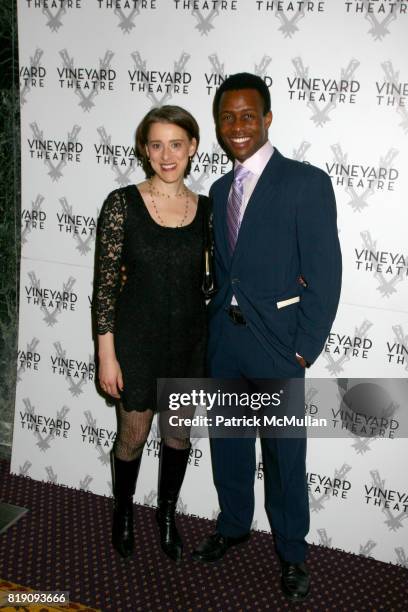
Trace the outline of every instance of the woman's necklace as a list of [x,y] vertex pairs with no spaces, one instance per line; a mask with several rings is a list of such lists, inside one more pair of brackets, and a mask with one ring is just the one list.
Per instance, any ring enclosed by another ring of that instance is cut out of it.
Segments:
[[[152,204],[154,210],[157,218],[162,226],[168,227],[162,218],[158,210],[156,203],[154,199],[154,193],[159,196],[163,197],[167,197],[167,199],[170,199],[170,195],[163,193],[157,190],[154,186],[151,179],[149,179],[149,191]],[[181,227],[184,225],[187,218],[189,207],[189,202],[187,189],[184,186],[183,189],[180,193],[175,194],[175,197],[182,197],[184,194],[186,198],[184,212],[182,218],[180,222],[176,227]]]

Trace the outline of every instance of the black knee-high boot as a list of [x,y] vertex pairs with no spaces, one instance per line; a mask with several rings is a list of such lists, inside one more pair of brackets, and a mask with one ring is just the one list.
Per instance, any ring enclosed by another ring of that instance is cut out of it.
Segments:
[[158,506],[156,516],[159,528],[161,548],[171,559],[177,562],[182,558],[182,541],[176,526],[175,519],[175,512],[180,490],[182,485],[188,461],[190,450],[190,446],[186,449],[175,449],[165,445],[163,441],[161,447],[159,473]]
[[113,479],[114,505],[112,531],[112,543],[114,547],[121,556],[125,558],[130,556],[134,549],[133,518],[133,496],[135,492],[136,484],[141,461],[141,456],[131,461],[124,461],[116,457],[112,452],[111,456]]

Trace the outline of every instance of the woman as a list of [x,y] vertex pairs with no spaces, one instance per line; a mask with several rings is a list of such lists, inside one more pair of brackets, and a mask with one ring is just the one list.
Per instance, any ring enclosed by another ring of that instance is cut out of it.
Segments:
[[[99,249],[97,259],[98,278],[95,295],[100,385],[103,391],[118,400],[118,430],[112,455],[114,504],[112,539],[114,546],[123,558],[129,556],[134,548],[133,525],[133,498],[144,444],[148,436],[156,404],[156,379],[160,377],[201,377],[204,372],[205,338],[205,300],[202,292],[204,235],[208,200],[191,192],[184,183],[199,142],[199,129],[194,117],[177,105],[151,109],[138,126],[136,136],[137,153],[146,175],[146,181],[113,191],[104,203],[99,222]],[[182,542],[175,523],[175,509],[188,462],[190,445],[188,432],[183,438],[166,435],[161,445],[157,518],[162,549],[172,560],[179,561],[182,555]],[[120,267],[125,266],[127,279],[122,291],[118,292]]]

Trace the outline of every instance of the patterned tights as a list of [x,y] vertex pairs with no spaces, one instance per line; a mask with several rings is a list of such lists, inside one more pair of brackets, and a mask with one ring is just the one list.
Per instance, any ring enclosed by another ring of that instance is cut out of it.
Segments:
[[[114,453],[117,458],[126,461],[132,461],[141,455],[145,443],[149,434],[154,414],[150,409],[143,412],[133,411],[126,411],[120,403],[118,410],[118,428],[114,448]],[[180,427],[174,428],[172,437],[172,429],[167,421],[168,412],[159,414],[159,423],[162,439],[166,446],[180,450],[189,448],[189,429],[180,430]]]

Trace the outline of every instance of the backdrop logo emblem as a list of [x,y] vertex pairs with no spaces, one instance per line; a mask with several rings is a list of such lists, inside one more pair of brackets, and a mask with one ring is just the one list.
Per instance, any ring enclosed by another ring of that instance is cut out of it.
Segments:
[[68,438],[68,432],[71,426],[70,422],[65,419],[70,409],[64,405],[61,410],[57,412],[56,417],[46,416],[47,415],[36,414],[34,406],[31,403],[30,399],[26,398],[23,401],[25,407],[25,411],[20,410],[19,414],[20,418],[20,424],[22,429],[32,432],[37,441],[36,443],[40,450],[44,452],[50,448],[50,442],[57,438]]
[[87,491],[89,491],[89,486],[93,479],[90,475],[85,475],[85,477],[79,481],[79,486],[80,490]]
[[93,381],[95,376],[95,364],[90,354],[87,361],[70,358],[62,347],[60,341],[53,343],[56,353],[50,356],[51,362],[51,370],[53,374],[64,376],[69,385],[69,390],[72,395],[76,397],[83,393],[82,387],[89,381]]
[[302,142],[297,149],[294,149],[292,155],[292,159],[305,163],[309,163],[306,160],[306,153],[312,144],[306,141],[302,141]]
[[369,231],[365,231],[360,233],[363,243],[363,249],[355,249],[356,260],[355,261],[357,270],[361,272],[368,272],[379,282],[377,289],[380,293],[382,297],[389,297],[397,291],[396,285],[408,276],[408,257],[399,252],[381,251],[377,249],[377,242],[373,240]]
[[332,538],[328,537],[327,530],[323,528],[319,529],[316,529],[319,537],[319,544],[326,547],[331,547],[332,543]]
[[385,483],[385,479],[381,479],[380,475],[378,470],[374,470],[369,472],[372,478],[372,483],[364,485],[364,499],[367,505],[372,505],[378,507],[386,517],[384,522],[390,531],[394,532],[404,527],[403,521],[407,521],[408,517],[408,492],[386,488]]
[[76,293],[72,291],[74,285],[76,281],[73,277],[69,277],[65,284],[63,282],[62,290],[58,290],[49,288],[41,288],[40,280],[36,276],[35,272],[32,271],[27,274],[30,280],[30,286],[25,286],[25,290],[27,303],[35,307],[39,307],[44,316],[44,320],[48,326],[52,326],[56,324],[59,316],[62,311],[74,311],[77,303],[78,297]]
[[36,350],[39,343],[38,339],[34,337],[31,342],[26,344],[26,350],[18,350],[17,355],[17,382],[20,382],[22,379],[22,375],[27,371],[39,371],[39,364],[41,360],[41,355]]
[[[330,120],[329,114],[340,104],[352,104],[356,103],[356,97],[360,87],[360,82],[352,78],[360,62],[355,59],[351,60],[346,68],[341,68],[340,79],[319,77],[313,78],[309,77],[309,68],[304,67],[302,58],[296,57],[292,62],[295,68],[295,77],[287,77],[287,81],[289,86],[289,99],[292,101],[306,101],[307,107],[312,110],[312,114],[311,119],[317,126],[321,127]],[[320,107],[318,103],[323,103]]]
[[72,89],[80,99],[79,105],[85,112],[89,112],[94,106],[94,98],[101,92],[114,91],[114,85],[117,75],[115,70],[110,65],[114,54],[111,50],[107,50],[104,57],[99,59],[99,67],[74,67],[74,60],[69,55],[68,51],[65,49],[60,52],[63,63],[63,68],[57,68],[59,85],[63,89]]
[[377,546],[377,543],[370,539],[364,545],[360,545],[359,550],[359,555],[369,558],[368,557],[372,558],[371,557],[371,553],[373,549]]
[[[110,451],[116,436],[116,432],[115,431],[104,428],[97,427],[97,421],[93,417],[91,411],[84,411],[85,423],[80,425],[81,435],[81,439],[83,443],[93,446],[96,450],[99,456],[99,461],[105,466],[110,464]],[[104,450],[106,447],[108,450]]]
[[256,0],[256,6],[258,11],[275,11],[275,16],[281,23],[279,29],[286,38],[290,38],[299,31],[298,24],[308,13],[322,13],[325,9],[325,4],[324,0],[313,2],[305,2],[289,0],[279,0],[275,1],[263,0]]
[[229,170],[230,161],[226,153],[224,153],[218,143],[213,143],[211,153],[204,151],[197,151],[192,160],[191,172],[188,178],[188,186],[194,193],[201,193],[207,190],[205,186],[206,181],[214,174],[221,175],[225,174]]
[[396,563],[401,566],[407,568],[408,568],[408,557],[403,548],[401,547],[397,547],[396,549],[395,547],[396,557]]
[[344,3],[348,14],[354,12],[360,16],[365,8],[364,15],[365,19],[369,21],[371,27],[368,31],[375,40],[381,40],[390,34],[389,25],[396,20],[398,15],[407,14],[407,7],[405,2],[388,2],[384,1],[375,2],[372,0],[349,0]]
[[[32,139],[27,139],[29,149],[30,159],[41,159],[49,169],[48,173],[53,181],[57,181],[63,176],[62,169],[69,163],[79,163],[81,160],[80,156],[84,146],[77,139],[79,133],[81,128],[75,124],[70,132],[68,132],[66,141],[44,138],[43,133],[39,128],[37,122],[29,124],[34,136]],[[55,164],[52,162],[59,162]]]
[[183,51],[179,59],[173,62],[174,71],[164,70],[155,70],[147,69],[147,62],[141,58],[140,52],[136,51],[131,54],[136,69],[128,70],[129,81],[130,87],[132,92],[143,92],[153,105],[151,106],[161,106],[168,103],[174,94],[189,95],[189,85],[192,79],[192,75],[184,69],[191,56]]
[[23,106],[27,101],[27,96],[32,88],[45,88],[45,78],[47,73],[46,68],[41,65],[41,58],[43,54],[43,50],[37,48],[33,57],[30,57],[30,62],[29,66],[22,65],[19,70],[20,84],[20,102]]
[[22,245],[26,244],[28,240],[28,234],[34,230],[44,230],[47,216],[46,212],[40,209],[44,200],[43,196],[39,194],[34,201],[31,202],[31,210],[27,209],[22,209],[21,214],[21,241]]
[[[76,248],[82,256],[88,254],[91,250],[91,244],[95,241],[96,235],[96,217],[74,214],[72,208],[65,197],[61,197],[59,201],[62,207],[62,213],[56,213],[57,219],[57,223],[59,231],[71,235],[74,241],[77,243]],[[97,217],[99,212],[98,210]]]
[[[215,53],[208,56],[211,67],[210,72],[205,72],[204,75],[206,86],[207,95],[212,95],[215,91],[228,76],[225,72],[224,63],[221,63],[220,57]],[[268,66],[272,60],[271,56],[265,55],[260,60],[259,64],[255,63],[253,72],[258,76],[264,80],[266,85],[270,88],[273,82],[272,78],[266,72]]]
[[387,389],[379,382],[355,382],[359,379],[339,379],[337,382],[340,400],[340,408],[331,408],[333,428],[339,431],[343,430],[361,438],[394,438],[396,434],[401,433],[400,422],[394,417],[399,407],[392,399]]
[[324,509],[324,503],[333,497],[337,499],[347,499],[348,492],[351,490],[351,482],[345,478],[352,467],[344,463],[341,468],[335,470],[333,478],[326,475],[310,472],[307,473],[307,480],[309,495],[309,504],[311,512],[318,512]]
[[402,325],[396,325],[392,327],[395,336],[393,341],[387,341],[387,351],[388,363],[398,364],[402,367],[408,372],[408,334],[405,334]]
[[326,169],[332,180],[334,186],[342,186],[351,199],[346,203],[356,212],[360,212],[365,208],[369,206],[368,199],[377,191],[393,191],[397,180],[399,177],[399,170],[392,166],[393,161],[398,154],[397,149],[390,149],[384,157],[380,157],[378,166],[371,166],[367,164],[349,163],[347,154],[343,153],[340,144],[336,144],[330,147],[334,155],[334,161],[330,163],[326,163]]
[[105,127],[102,126],[96,129],[100,137],[100,144],[94,144],[97,164],[109,165],[111,169],[116,175],[115,181],[122,187],[127,185],[132,182],[130,176],[135,169],[140,164],[136,157],[136,152],[135,148],[128,145],[116,145],[111,143],[111,135],[107,134]]
[[151,426],[149,435],[144,448],[144,452],[147,456],[157,458],[159,457],[161,444],[159,429],[156,422],[153,422]]
[[366,319],[355,331],[353,336],[341,333],[330,332],[325,345],[324,352],[324,357],[328,363],[325,367],[327,368],[331,375],[335,376],[344,370],[344,365],[352,359],[359,358],[368,360],[369,352],[373,345],[373,341],[366,336],[368,331],[373,324]]
[[399,79],[399,73],[394,68],[390,60],[381,64],[381,66],[385,74],[385,80],[381,83],[377,81],[376,83],[377,97],[377,105],[388,108],[395,108],[398,114],[402,117],[402,121],[399,125],[406,134],[408,131],[408,112],[407,108],[408,104],[408,82],[401,82]]

